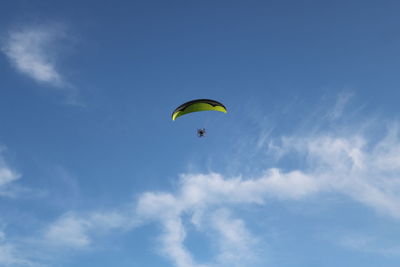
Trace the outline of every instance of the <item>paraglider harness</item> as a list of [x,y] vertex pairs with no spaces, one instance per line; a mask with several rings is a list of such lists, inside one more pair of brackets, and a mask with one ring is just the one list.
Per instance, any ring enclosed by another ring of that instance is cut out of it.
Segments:
[[205,128],[201,128],[203,129],[197,129],[197,134],[199,138],[204,137],[205,137],[206,132]]

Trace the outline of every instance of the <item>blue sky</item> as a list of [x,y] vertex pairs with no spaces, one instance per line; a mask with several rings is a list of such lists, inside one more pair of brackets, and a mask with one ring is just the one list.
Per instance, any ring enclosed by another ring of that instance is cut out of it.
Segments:
[[[399,97],[400,37],[397,1],[50,1],[2,0],[0,13],[0,266],[141,266],[203,267],[246,266],[262,267],[317,266],[397,266],[400,259],[400,144]],[[182,103],[197,98],[217,99],[226,105],[229,113],[207,112],[190,114],[172,122],[170,117],[173,110]],[[196,128],[207,127],[207,138],[196,138]]]

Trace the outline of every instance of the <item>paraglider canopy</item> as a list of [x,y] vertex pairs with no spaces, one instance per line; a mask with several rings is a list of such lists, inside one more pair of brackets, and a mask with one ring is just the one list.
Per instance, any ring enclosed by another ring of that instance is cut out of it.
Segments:
[[179,117],[186,114],[194,112],[205,111],[211,110],[212,111],[218,111],[222,112],[227,113],[227,110],[225,106],[221,103],[217,101],[209,99],[197,99],[195,100],[189,101],[181,105],[174,110],[172,114],[172,120],[174,120]]

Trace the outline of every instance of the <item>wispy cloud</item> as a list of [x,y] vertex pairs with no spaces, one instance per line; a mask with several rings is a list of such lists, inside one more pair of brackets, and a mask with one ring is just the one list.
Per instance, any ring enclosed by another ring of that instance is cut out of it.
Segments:
[[15,238],[11,240],[6,238],[6,232],[0,229],[0,266],[52,266],[56,262],[60,263],[60,260],[67,251],[81,252],[90,250],[97,246],[93,240],[116,229],[120,231],[124,231],[133,228],[137,219],[130,215],[133,211],[121,210],[122,211],[96,212],[92,212],[84,214],[78,214],[74,212],[67,212],[46,226],[41,230],[32,231],[32,235]]
[[329,119],[336,119],[340,118],[343,114],[346,107],[353,96],[353,93],[347,92],[343,92],[338,95],[337,100],[332,110],[327,114]]
[[[261,174],[253,177],[229,177],[220,173],[187,173],[180,176],[176,190],[171,192],[145,192],[139,196],[137,200],[117,210],[82,213],[67,212],[43,229],[39,243],[42,247],[87,249],[92,247],[100,233],[109,233],[113,230],[124,231],[132,230],[143,224],[155,222],[161,226],[158,241],[159,251],[178,267],[252,266],[252,262],[256,262],[262,254],[258,251],[260,241],[237,208],[245,206],[264,205],[270,201],[300,201],[307,198],[333,193],[341,195],[373,209],[378,214],[400,220],[400,128],[396,122],[391,122],[384,127],[377,121],[368,126],[344,125],[342,130],[330,131],[330,127],[309,132],[294,132],[289,135],[274,138],[270,135],[268,145],[263,147],[271,154],[277,154],[275,167],[264,169]],[[351,236],[341,240],[341,245],[350,249],[398,255],[398,249],[396,245],[379,248],[374,240]],[[188,237],[194,230],[208,238],[215,253],[212,258],[202,261],[198,260],[186,244]],[[279,167],[279,163],[287,161],[287,156],[294,163],[290,168]],[[380,130],[378,135],[370,135],[371,128]],[[256,138],[254,149],[260,149],[260,144]]]
[[3,266],[41,266],[41,265],[32,261],[27,258],[24,257],[18,247],[13,243],[8,241],[4,232],[0,230],[0,264]]
[[[176,193],[156,192],[149,192],[142,195],[138,203],[138,216],[159,222],[164,228],[161,238],[164,252],[177,266],[198,266],[202,264],[194,262],[194,257],[184,245],[187,233],[187,225],[191,223],[201,232],[206,233],[214,231],[219,249],[214,261],[205,264],[204,266],[234,266],[235,263],[240,262],[239,266],[249,265],[249,261],[257,259],[257,253],[248,253],[255,250],[257,241],[254,234],[248,228],[245,221],[234,211],[238,205],[264,205],[269,200],[290,200],[295,201],[330,193],[340,194],[373,209],[379,214],[388,216],[400,220],[400,156],[400,133],[398,124],[394,121],[383,126],[379,120],[372,122],[340,125],[336,122],[342,115],[350,95],[341,95],[332,109],[321,115],[323,125],[334,119],[337,127],[333,130],[329,127],[314,127],[312,131],[294,131],[293,134],[275,138],[269,134],[267,150],[276,160],[276,167],[263,170],[263,174],[255,177],[229,177],[218,173],[182,175],[178,189]],[[286,162],[288,158],[295,163],[290,169],[279,168],[279,162]],[[264,146],[258,142],[254,144],[254,149],[259,149]],[[380,129],[378,136],[371,135],[372,130]],[[188,216],[192,218],[188,222],[183,223]],[[249,254],[255,258],[246,258]],[[314,119],[315,124],[320,123]]]
[[[305,194],[316,190],[314,186],[310,186],[305,175],[298,172],[282,173],[277,170],[270,170],[265,176],[257,179],[227,178],[215,173],[207,174],[188,174],[182,176],[179,190],[176,194],[162,193],[146,193],[139,199],[137,215],[141,218],[159,221],[164,229],[161,238],[162,250],[178,267],[189,266],[243,266],[256,259],[254,251],[257,243],[252,233],[248,230],[244,221],[234,216],[230,211],[238,204],[263,204],[268,197],[278,191],[277,195],[283,195],[289,198],[298,198]],[[213,262],[202,264],[194,262],[193,257],[184,245],[186,233],[183,221],[186,216],[191,217],[190,221],[196,226],[200,233],[214,232],[213,236],[217,238],[216,243],[219,249]],[[292,184],[301,185],[291,189]]]
[[19,72],[31,78],[41,84],[45,84],[58,89],[67,96],[66,103],[81,106],[83,105],[79,99],[79,93],[76,87],[66,79],[65,75],[60,72],[60,60],[66,47],[65,43],[71,44],[72,39],[68,34],[67,27],[59,23],[50,24],[31,25],[16,27],[9,31],[8,35],[2,38],[1,46],[1,50],[8,58],[13,67]]
[[4,186],[9,183],[13,181],[18,179],[20,176],[19,174],[12,170],[0,160],[0,186]]
[[397,124],[387,125],[387,131],[385,136],[377,142],[370,140],[365,134],[359,133],[355,133],[351,135],[343,136],[330,135],[326,133],[305,137],[286,137],[281,139],[281,147],[286,153],[297,154],[297,156],[306,161],[306,169],[302,171],[309,181],[318,189],[317,192],[339,192],[352,198],[357,201],[373,208],[377,211],[394,217],[400,219],[400,157],[397,156],[400,151],[400,136]]
[[9,33],[2,46],[2,50],[8,57],[15,68],[22,73],[27,75],[38,82],[47,83],[53,86],[61,87],[66,85],[64,79],[57,69],[56,66],[57,52],[56,42],[61,38],[65,37],[65,32],[62,27],[48,26],[33,26],[29,27],[20,28]]
[[219,251],[218,258],[218,262],[225,265],[234,266],[241,266],[246,265],[246,261],[251,261],[256,257],[255,248],[259,242],[247,229],[243,220],[233,217],[228,210],[220,209],[212,214],[211,221],[211,226],[214,228],[217,235],[216,240],[218,243]]
[[86,229],[92,226],[91,221],[80,218],[70,213],[66,213],[60,218],[52,224],[49,227],[45,234],[44,239],[45,241],[53,245],[62,245],[66,246],[79,248],[86,247],[90,244],[90,240],[86,234]]
[[[0,266],[40,266],[40,264],[36,264],[23,254],[20,248],[18,242],[11,241],[7,239],[6,234],[3,228],[4,228],[2,223],[0,227]],[[25,192],[29,190],[27,189],[16,185],[13,183],[21,177],[18,171],[11,168],[7,163],[3,155],[5,148],[0,146],[0,197],[9,197],[14,198],[18,196],[20,192]],[[3,222],[4,218],[0,217],[0,221]]]
[[380,237],[372,234],[363,234],[349,234],[340,238],[336,243],[348,249],[349,249],[365,253],[370,253],[379,254],[387,256],[400,256],[400,244],[390,244],[384,240]]
[[15,194],[18,190],[15,190],[15,188],[10,186],[10,184],[20,178],[21,176],[17,171],[12,169],[6,162],[2,155],[2,149],[0,146],[0,196],[14,196]]
[[[279,148],[280,159],[284,161],[286,155],[296,156],[303,167],[290,170],[283,170],[279,168],[270,168],[265,170],[261,176],[249,178],[241,177],[227,177],[219,173],[197,174],[192,173],[181,175],[179,185],[175,192],[144,192],[135,204],[130,203],[130,207],[135,206],[134,211],[128,211],[97,212],[80,216],[70,213],[64,215],[50,226],[45,234],[45,240],[68,246],[73,246],[78,248],[89,247],[99,228],[107,231],[114,229],[131,229],[138,226],[138,222],[144,223],[155,221],[163,227],[159,237],[160,251],[178,267],[233,266],[245,266],[258,259],[257,246],[259,241],[239,213],[235,212],[238,206],[249,205],[263,205],[270,200],[289,200],[296,201],[326,193],[338,193],[374,209],[379,214],[386,215],[400,220],[400,136],[398,128],[394,122],[386,127],[385,134],[379,139],[369,138],[367,134],[357,130],[351,134],[323,133],[302,136],[296,135],[283,137],[276,140],[274,146]],[[214,257],[206,262],[198,262],[184,243],[194,229],[207,237],[211,237],[209,241],[216,246]],[[347,239],[342,242],[350,247],[367,245],[359,240]]]
[[74,212],[67,212],[50,224],[44,229],[43,234],[40,238],[38,244],[44,247],[53,248],[67,247],[79,250],[82,249],[90,248],[92,244],[92,238],[100,233],[107,232],[113,229],[118,229],[120,230],[129,229],[136,225],[136,219],[132,214],[134,213],[129,210],[122,210],[118,211],[99,211],[86,214],[78,214]]

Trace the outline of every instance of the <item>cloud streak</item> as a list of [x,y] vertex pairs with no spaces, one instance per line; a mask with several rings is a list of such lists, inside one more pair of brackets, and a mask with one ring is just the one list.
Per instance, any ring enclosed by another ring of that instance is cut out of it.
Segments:
[[61,27],[53,27],[38,26],[34,27],[27,27],[12,31],[9,33],[2,46],[2,50],[7,56],[14,67],[20,72],[41,83],[46,83],[53,86],[60,87],[66,86],[64,79],[57,69],[56,64],[56,50],[57,52],[56,42],[65,37],[65,33]]
[[[270,201],[292,200],[296,201],[323,194],[338,193],[373,209],[378,213],[400,220],[400,158],[397,154],[400,150],[400,133],[395,123],[387,127],[386,133],[381,139],[373,141],[364,134],[358,132],[345,135],[322,133],[309,136],[288,136],[276,139],[272,147],[272,153],[277,147],[282,161],[288,155],[297,157],[299,161],[305,162],[301,169],[283,170],[279,168],[270,168],[264,171],[262,175],[253,178],[229,177],[217,173],[181,175],[176,192],[146,192],[141,195],[136,203],[130,204],[130,208],[124,211],[96,212],[84,216],[71,213],[65,214],[47,228],[44,239],[49,243],[81,249],[90,247],[100,228],[106,231],[114,229],[132,229],[149,222],[157,222],[162,226],[158,244],[161,253],[167,257],[178,267],[247,266],[258,260],[257,250],[259,241],[236,211],[238,206],[249,205],[264,205]],[[192,230],[209,237],[209,242],[215,246],[213,259],[203,262],[198,262],[185,243]],[[365,244],[353,239],[347,239],[342,241],[349,249],[359,244],[362,249]]]
[[2,155],[2,150],[0,147],[0,196],[13,196],[15,192],[15,188],[10,187],[11,183],[19,179],[22,176],[15,170],[14,170],[7,164]]
[[[67,212],[46,227],[39,238],[43,248],[74,248],[78,250],[92,248],[100,233],[108,234],[114,230],[121,231],[131,231],[144,224],[155,223],[161,226],[157,244],[159,251],[177,267],[255,266],[262,254],[259,244],[263,242],[251,229],[238,211],[238,207],[249,206],[262,206],[271,201],[299,201],[333,193],[358,202],[374,210],[378,214],[400,220],[400,128],[397,122],[391,122],[384,127],[376,121],[368,127],[346,126],[341,130],[319,130],[308,133],[295,133],[273,139],[269,137],[264,147],[276,160],[275,166],[264,170],[261,174],[254,177],[229,177],[220,173],[188,173],[180,175],[176,190],[172,192],[145,192],[138,196],[137,200],[118,210],[89,212],[85,213]],[[395,245],[380,249],[375,241],[356,236],[342,238],[341,245],[350,249],[369,252],[383,252],[398,255],[398,246]],[[186,242],[194,231],[206,237],[214,254],[207,260],[198,260]],[[287,156],[294,163],[290,168],[279,167],[279,162],[287,162]],[[379,135],[371,136],[371,128],[380,129]],[[262,148],[263,144],[257,143],[254,147]],[[331,119],[337,121],[339,116]]]
[[15,244],[8,242],[6,239],[5,233],[2,231],[0,231],[0,264],[3,266],[42,266],[39,264],[37,264],[30,260],[25,258],[21,255],[21,251],[15,246]]
[[[174,240],[174,242],[162,242],[164,253],[178,266],[244,266],[257,259],[257,253],[252,254],[253,258],[246,257],[256,250],[257,238],[247,227],[245,221],[234,212],[239,205],[264,205],[270,201],[290,200],[296,201],[325,194],[339,194],[373,209],[377,214],[391,217],[396,220],[400,220],[400,128],[397,122],[391,122],[383,126],[379,121],[369,122],[365,125],[347,125],[340,127],[336,122],[334,131],[329,127],[318,129],[308,132],[295,132],[291,135],[275,138],[270,137],[267,144],[268,154],[277,160],[276,166],[289,160],[296,163],[290,168],[273,167],[264,170],[262,175],[254,177],[228,177],[219,173],[199,174],[186,174],[181,176],[178,190],[174,193],[158,192],[147,192],[142,195],[138,203],[138,216],[158,222],[163,226],[162,240]],[[204,234],[214,232],[213,236],[217,237],[218,251],[213,261],[202,265],[194,261],[193,254],[184,246],[189,222]],[[348,96],[340,97],[334,108],[336,115],[328,118],[337,122],[348,100]],[[380,129],[377,135],[370,134],[378,129]],[[255,147],[262,148],[263,144],[257,143]],[[347,240],[348,247],[355,243]],[[171,220],[178,223],[170,224]],[[189,216],[190,220],[183,222]]]

